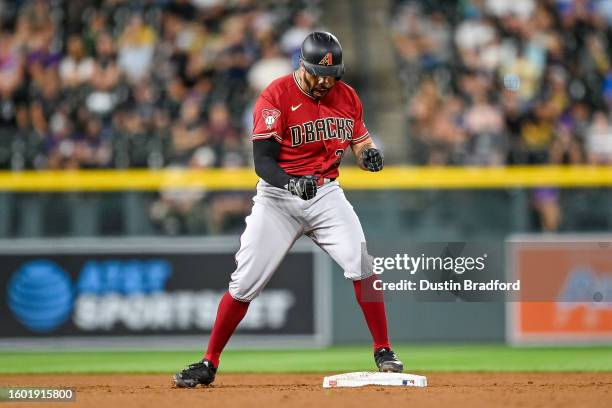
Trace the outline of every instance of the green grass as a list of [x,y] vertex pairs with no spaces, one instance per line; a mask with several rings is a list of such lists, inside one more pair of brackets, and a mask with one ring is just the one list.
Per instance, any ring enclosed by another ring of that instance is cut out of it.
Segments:
[[[612,371],[612,347],[566,348],[513,348],[497,345],[423,346],[402,345],[394,347],[406,366],[407,372],[460,371]],[[81,352],[0,352],[0,373],[171,373],[200,358],[201,353],[197,351],[173,352]],[[228,351],[224,353],[221,368],[223,372],[339,372],[372,370],[374,366],[370,348],[366,346],[336,347],[320,350],[266,350],[254,351],[246,350]]]

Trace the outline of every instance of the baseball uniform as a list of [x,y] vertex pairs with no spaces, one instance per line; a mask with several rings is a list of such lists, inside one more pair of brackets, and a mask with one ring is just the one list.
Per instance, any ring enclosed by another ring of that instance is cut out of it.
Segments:
[[274,138],[281,146],[277,162],[285,172],[293,176],[314,175],[320,179],[317,195],[311,200],[305,201],[287,191],[273,186],[261,179],[258,184],[252,212],[246,219],[246,228],[241,237],[239,250],[236,256],[237,267],[231,278],[229,292],[237,300],[250,301],[259,294],[295,241],[303,234],[307,235],[324,250],[343,268],[345,277],[355,280],[367,277],[361,269],[361,254],[365,239],[359,220],[335,178],[339,175],[338,168],[345,151],[352,144],[365,142],[370,136],[363,122],[362,105],[355,91],[346,83],[338,81],[324,98],[317,101],[301,89],[295,73],[276,79],[260,96],[254,108],[253,140]]

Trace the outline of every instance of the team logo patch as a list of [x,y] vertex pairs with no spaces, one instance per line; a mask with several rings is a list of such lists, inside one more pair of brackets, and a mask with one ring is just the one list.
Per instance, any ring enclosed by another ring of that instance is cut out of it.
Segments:
[[273,125],[276,120],[280,115],[281,114],[279,110],[273,109],[263,109],[262,111],[262,115],[267,128],[269,130],[271,129]]
[[319,65],[324,65],[329,66],[333,65],[332,57],[332,53],[330,52],[328,52],[321,60],[318,64]]

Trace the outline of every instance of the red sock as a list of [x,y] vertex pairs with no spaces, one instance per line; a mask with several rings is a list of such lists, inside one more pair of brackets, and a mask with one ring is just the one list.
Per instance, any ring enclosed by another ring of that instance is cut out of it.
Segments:
[[373,339],[374,350],[381,348],[390,348],[390,344],[387,332],[387,325],[383,291],[374,290],[372,284],[377,278],[375,274],[363,280],[353,281],[354,289],[357,300],[363,312],[367,324]]
[[235,299],[226,291],[219,304],[215,321],[208,344],[208,348],[204,358],[209,360],[213,363],[215,367],[219,367],[219,358],[226,344],[240,322],[245,316],[249,306],[249,302],[243,302]]

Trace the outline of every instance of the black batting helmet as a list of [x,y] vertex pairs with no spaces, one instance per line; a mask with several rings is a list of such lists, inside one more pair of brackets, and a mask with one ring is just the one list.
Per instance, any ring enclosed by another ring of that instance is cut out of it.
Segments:
[[340,78],[344,73],[344,65],[342,61],[342,48],[337,38],[332,34],[328,32],[313,32],[306,37],[301,46],[301,59],[305,68],[310,74],[320,76],[330,76]]

